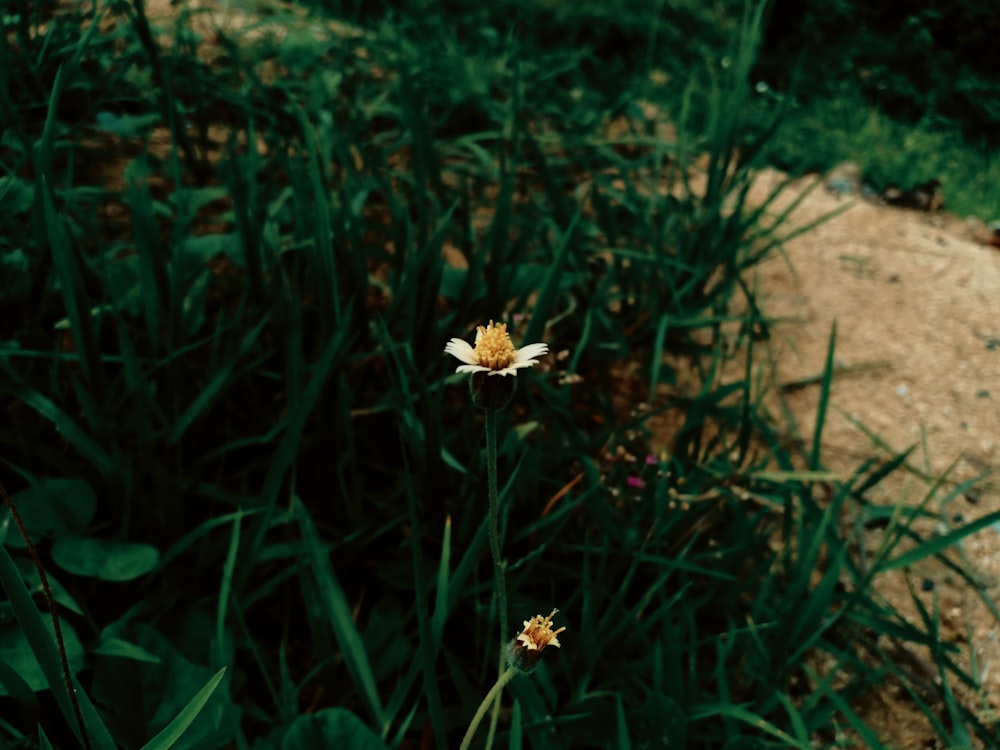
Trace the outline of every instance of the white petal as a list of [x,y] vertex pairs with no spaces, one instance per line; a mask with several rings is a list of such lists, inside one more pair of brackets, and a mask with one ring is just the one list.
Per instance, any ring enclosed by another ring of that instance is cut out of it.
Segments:
[[453,338],[446,344],[445,353],[450,354],[468,365],[474,365],[478,363],[473,347],[463,340],[458,338]]
[[489,368],[477,365],[462,365],[456,368],[456,373],[465,373],[488,372],[492,373]]
[[489,370],[489,375],[497,375],[504,376],[509,375],[516,376],[517,374],[516,370],[518,365],[513,365],[506,368],[499,370]]
[[548,345],[544,343],[535,343],[523,347],[517,350],[515,354],[515,362],[525,361],[537,357],[542,356],[548,353]]

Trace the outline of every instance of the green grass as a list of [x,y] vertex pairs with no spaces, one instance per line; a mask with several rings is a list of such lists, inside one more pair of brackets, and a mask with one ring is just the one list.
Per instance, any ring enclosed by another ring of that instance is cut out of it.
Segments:
[[993,212],[1000,199],[1000,167],[994,145],[961,132],[961,123],[929,115],[916,122],[903,121],[892,117],[863,97],[857,87],[845,83],[832,86],[829,95],[813,96],[792,105],[790,115],[781,136],[768,144],[766,159],[793,173],[826,171],[843,162],[854,162],[861,168],[866,184],[879,193],[891,186],[907,189],[934,179],[940,180],[947,210],[961,216],[975,216],[987,221],[996,218]]
[[753,77],[767,90],[764,99],[791,94],[800,107],[789,115],[786,135],[771,144],[777,159],[792,169],[825,169],[849,159],[862,166],[871,185],[879,191],[891,184],[902,190],[934,178],[941,180],[949,209],[961,215],[974,214],[988,220],[994,217],[996,201],[997,92],[1000,86],[989,29],[996,23],[994,10],[967,0],[930,0],[918,4],[878,5],[850,0],[807,0],[801,3],[775,0],[762,56]]
[[[61,11],[13,1],[5,6],[0,112],[9,125],[0,142],[0,375],[2,472],[53,588],[81,709],[68,697],[36,570],[3,510],[0,743],[14,747],[76,746],[81,711],[91,747],[454,747],[494,678],[496,641],[482,420],[443,345],[491,318],[510,322],[515,341],[547,341],[553,353],[519,377],[513,404],[498,416],[499,506],[512,622],[558,607],[563,647],[507,687],[496,746],[543,748],[752,747],[880,746],[856,711],[857,699],[895,674],[948,742],[997,740],[951,687],[976,685],[951,645],[937,642],[937,610],[917,592],[921,620],[912,623],[872,595],[879,574],[936,556],[995,517],[925,540],[911,524],[955,488],[936,484],[920,508],[890,518],[879,556],[858,555],[871,494],[907,457],[867,463],[839,480],[824,470],[820,438],[801,456],[763,411],[755,371],[721,385],[725,358],[748,355],[769,324],[742,275],[792,235],[772,206],[747,204],[753,172],[782,144],[783,109],[763,117],[750,82],[761,16],[679,2],[469,7],[259,6],[248,27],[206,31],[206,13],[182,6],[174,20],[147,18],[140,4],[87,5]],[[941,687],[914,679],[882,641],[934,648]],[[650,456],[649,416],[669,411],[680,419],[666,456]],[[700,387],[660,399],[655,387],[678,379],[665,354],[685,354]],[[639,113],[640,98],[668,114],[679,135],[668,142]],[[704,155],[705,190],[692,189],[688,169]],[[625,361],[639,368],[628,381],[610,372]],[[625,116],[628,132],[611,138],[607,123]],[[212,61],[197,57],[199,42],[211,42]],[[822,393],[832,379],[833,341]]]

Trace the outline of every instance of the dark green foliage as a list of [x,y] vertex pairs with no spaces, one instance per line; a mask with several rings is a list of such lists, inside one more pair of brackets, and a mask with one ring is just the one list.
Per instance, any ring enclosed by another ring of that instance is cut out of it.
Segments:
[[1000,90],[1000,52],[995,42],[1000,30],[1000,9],[974,0],[923,0],[917,3],[870,3],[857,0],[776,0],[772,7],[766,39],[767,53],[760,68],[767,79],[786,86],[791,80],[793,71],[801,71],[810,87],[851,77],[861,85],[863,91],[889,113],[916,119],[933,114],[955,119],[975,135],[995,135],[1000,119],[997,95]]
[[[0,389],[3,474],[49,576],[64,628],[93,747],[258,747],[453,747],[489,685],[495,662],[481,418],[443,345],[492,318],[509,322],[516,342],[547,341],[554,354],[518,377],[518,391],[499,419],[500,494],[512,622],[558,607],[568,632],[531,678],[510,683],[499,743],[537,747],[707,747],[836,745],[840,725],[868,736],[850,701],[894,670],[892,657],[876,651],[879,633],[921,644],[933,643],[934,611],[914,625],[871,600],[878,571],[943,553],[962,533],[924,543],[900,518],[883,560],[859,564],[856,533],[843,520],[866,511],[866,492],[888,474],[868,466],[844,482],[824,473],[818,441],[808,456],[793,455],[762,412],[753,374],[720,387],[718,370],[768,331],[744,274],[789,236],[772,194],[750,206],[749,189],[786,111],[763,112],[749,85],[763,9],[732,13],[691,3],[448,3],[446,8],[352,3],[262,7],[248,30],[214,28],[207,60],[205,12],[181,6],[174,18],[148,18],[141,2],[104,5],[77,9],[8,2],[0,67],[6,129],[0,142]],[[5,595],[0,738],[32,747],[75,746],[77,730],[34,572],[5,510],[0,566]],[[667,457],[649,457],[646,415],[677,414]],[[677,381],[665,354],[685,355],[699,387],[659,399],[656,387]],[[938,646],[943,681],[970,681],[946,646]],[[676,139],[662,139],[640,98],[677,126]],[[965,707],[952,704],[953,724],[990,738]],[[817,653],[838,677],[810,669]],[[624,116],[625,132],[609,133],[609,123]]]
[[766,35],[752,80],[763,88],[762,106],[767,109],[771,100],[793,100],[784,137],[768,144],[766,157],[790,172],[825,171],[846,160],[860,164],[869,186],[879,193],[890,186],[905,190],[934,178],[942,182],[947,208],[961,215],[974,214],[990,220],[998,202],[995,155],[1000,122],[1000,57],[994,42],[1000,30],[1000,12],[990,4],[967,0],[922,0],[916,3],[871,3],[858,0],[777,0],[771,5]]

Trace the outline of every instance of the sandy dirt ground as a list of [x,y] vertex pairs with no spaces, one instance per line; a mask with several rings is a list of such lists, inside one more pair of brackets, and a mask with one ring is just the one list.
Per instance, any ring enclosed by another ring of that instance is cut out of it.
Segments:
[[[1000,250],[988,244],[990,233],[981,221],[960,219],[941,211],[932,213],[894,208],[854,196],[837,195],[824,186],[811,191],[794,215],[794,222],[807,222],[835,211],[842,212],[786,245],[786,257],[775,255],[754,271],[762,308],[777,321],[761,363],[775,386],[771,403],[779,420],[783,409],[790,410],[804,439],[811,440],[820,389],[814,378],[823,371],[832,328],[837,327],[835,376],[823,439],[825,465],[846,477],[868,457],[887,457],[916,444],[905,471],[897,472],[871,494],[876,502],[916,504],[933,492],[928,508],[941,513],[941,521],[927,523],[926,533],[939,534],[1000,509],[1000,474],[989,474],[1000,467]],[[938,562],[922,562],[908,572],[927,608],[939,602],[942,637],[963,649],[960,661],[981,680],[981,691],[958,690],[965,704],[976,707],[983,721],[991,723],[1000,704],[1000,625],[971,586]],[[929,724],[897,686],[888,685],[861,705],[862,714],[891,746],[905,748],[936,747]],[[995,601],[1000,592],[1000,524],[996,524],[967,537],[953,555],[971,565],[985,596]],[[880,579],[876,594],[915,619],[916,612],[903,570]],[[983,475],[976,487],[943,501],[961,482]],[[782,176],[764,172],[757,187],[760,196]],[[789,200],[806,188],[813,178],[791,186]]]

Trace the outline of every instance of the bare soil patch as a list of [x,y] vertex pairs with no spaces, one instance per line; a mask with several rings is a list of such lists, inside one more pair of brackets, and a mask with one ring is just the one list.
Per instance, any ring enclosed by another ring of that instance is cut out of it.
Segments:
[[[928,213],[898,209],[861,199],[841,197],[822,187],[812,191],[794,213],[795,222],[808,222],[837,210],[843,212],[786,245],[786,257],[776,255],[754,270],[762,308],[777,321],[760,366],[770,369],[775,417],[790,412],[803,440],[811,441],[820,392],[816,376],[822,373],[832,328],[837,323],[836,370],[823,438],[825,466],[847,477],[868,457],[887,457],[916,444],[906,472],[898,472],[876,489],[876,502],[915,504],[934,491],[928,510],[941,511],[942,521],[923,527],[926,533],[940,533],[1000,509],[1000,476],[987,475],[972,492],[961,493],[945,506],[940,502],[956,484],[1000,467],[1000,255],[981,222],[963,220],[943,212]],[[961,661],[981,681],[981,691],[958,691],[959,696],[989,724],[1000,703],[1000,626],[970,585],[942,565],[930,562],[884,577],[876,592],[895,608],[916,618],[907,574],[929,610],[938,599],[942,638],[961,647]],[[934,732],[903,690],[889,685],[860,708],[865,719],[894,747],[935,747]],[[995,600],[1000,593],[1000,528],[989,527],[967,538],[953,554],[970,564],[986,597]],[[758,184],[761,196],[782,175],[763,173]],[[806,190],[811,180],[804,180],[788,190],[787,202]],[[931,666],[925,655],[915,654],[916,663]]]

